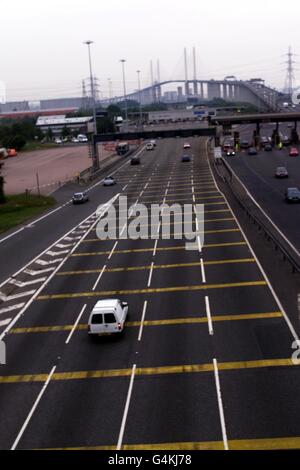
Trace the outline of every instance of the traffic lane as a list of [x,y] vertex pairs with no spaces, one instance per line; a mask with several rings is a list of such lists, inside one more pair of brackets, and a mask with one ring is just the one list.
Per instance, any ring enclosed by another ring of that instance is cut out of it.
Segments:
[[[213,358],[213,352],[211,339],[208,333],[207,325],[187,324],[175,325],[148,326],[144,328],[142,341],[139,348],[138,361],[139,367],[152,367],[167,366],[186,365],[203,364],[211,362]],[[147,321],[151,316],[151,311],[152,307],[151,302],[148,308]],[[174,302],[177,301],[175,296]]]
[[43,374],[49,372],[53,366],[57,363],[58,357],[62,354],[67,336],[67,332],[59,332],[55,335],[18,335],[10,334],[6,336],[5,341],[7,352],[7,364],[1,366],[0,385],[2,377],[26,374]]
[[41,383],[19,383],[15,384],[0,384],[0,400],[2,404],[6,404],[2,408],[0,423],[0,450],[6,450],[10,449],[15,439],[16,439],[18,430],[20,430],[27,417],[29,411],[33,406],[36,399],[41,389]]
[[298,417],[300,410],[299,397],[300,371],[299,367],[267,367],[229,371],[220,371],[220,379],[228,438],[232,439],[297,437],[300,435],[300,425]]
[[204,373],[200,375],[182,375],[178,374],[174,376],[136,377],[134,384],[124,437],[124,444],[141,444],[176,443],[202,441],[222,441],[221,429],[216,392],[213,374]]
[[[138,327],[125,327],[124,333],[119,334],[115,334],[108,336],[95,336],[89,335],[87,329],[78,331],[74,333],[68,347],[64,349],[57,372],[68,372],[86,371],[115,370],[131,368],[136,358],[138,331]],[[141,318],[142,310],[142,305],[137,313]],[[48,336],[53,336],[53,333],[49,333]],[[130,313],[127,320],[131,319]],[[32,336],[40,336],[38,333]],[[85,319],[87,322],[87,314]]]
[[236,315],[253,314],[264,313],[281,312],[271,292],[265,284],[261,286],[235,287],[234,289],[222,289],[222,295],[212,295],[209,293],[211,316]]
[[121,424],[129,381],[127,377],[117,377],[98,380],[91,379],[57,382],[51,381],[43,397],[42,401],[33,416],[19,444],[18,449],[40,449],[70,447],[81,447],[97,445],[116,445]]
[[251,314],[247,321],[240,320],[220,321],[213,321],[214,335],[214,352],[219,362],[253,361],[257,360],[274,359],[288,359],[291,355],[291,347],[293,339],[289,330],[283,318],[251,319]]

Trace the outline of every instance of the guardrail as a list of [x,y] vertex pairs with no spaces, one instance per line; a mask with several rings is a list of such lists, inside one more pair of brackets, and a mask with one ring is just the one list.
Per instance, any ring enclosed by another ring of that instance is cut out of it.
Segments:
[[[215,165],[215,169],[218,175],[229,188],[239,205],[243,209],[250,220],[252,220],[253,224],[257,226],[259,231],[263,232],[265,238],[274,245],[276,251],[280,250],[284,261],[288,261],[292,267],[292,272],[300,274],[300,258],[295,253],[291,253],[291,249],[273,225],[270,229],[270,222],[261,220],[265,217],[261,212],[258,206],[250,207],[252,201],[249,197],[247,191],[240,182],[224,158],[222,158],[222,163],[228,173],[228,176],[222,176]],[[260,214],[258,215],[254,214],[254,209]]]

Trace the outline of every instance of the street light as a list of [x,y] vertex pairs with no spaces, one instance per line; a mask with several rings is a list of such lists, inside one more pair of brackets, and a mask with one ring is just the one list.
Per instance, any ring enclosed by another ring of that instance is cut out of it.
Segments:
[[139,70],[137,70],[138,79],[138,83],[139,101],[139,126],[141,130],[142,124],[142,111],[141,94],[141,90],[140,75],[141,71]]
[[93,151],[92,150],[93,166],[96,171],[99,167],[99,159],[97,149],[97,145],[95,141],[95,137],[97,134],[96,108],[95,92],[94,87],[94,80],[92,71],[92,67],[91,56],[90,47],[94,42],[90,40],[87,40],[83,42],[88,46],[89,66],[90,70],[90,78],[91,90],[93,106],[93,141],[92,145]]
[[122,64],[123,82],[123,91],[124,95],[125,109],[125,114],[126,128],[126,132],[128,129],[128,114],[127,105],[126,92],[125,75],[125,67],[124,65],[126,61],[125,59],[121,59],[120,61]]

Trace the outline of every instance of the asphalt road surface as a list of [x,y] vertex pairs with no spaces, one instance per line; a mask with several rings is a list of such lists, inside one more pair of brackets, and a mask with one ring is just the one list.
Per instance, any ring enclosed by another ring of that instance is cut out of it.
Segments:
[[[300,447],[299,397],[300,393],[300,368],[291,361],[291,345],[294,339],[277,301],[227,202],[216,186],[208,164],[204,140],[191,138],[193,159],[190,163],[181,163],[182,139],[159,141],[157,151],[144,153],[141,166],[127,166],[118,173],[118,185],[105,193],[108,202],[117,194],[128,195],[130,203],[165,203],[205,204],[205,237],[203,250],[186,251],[184,240],[99,240],[96,235],[95,216],[82,226],[84,233],[74,250],[5,337],[8,364],[0,366],[0,448],[5,449],[187,449],[284,449]],[[94,303],[101,298],[119,298],[129,303],[128,323],[123,337],[88,338],[86,322]]]

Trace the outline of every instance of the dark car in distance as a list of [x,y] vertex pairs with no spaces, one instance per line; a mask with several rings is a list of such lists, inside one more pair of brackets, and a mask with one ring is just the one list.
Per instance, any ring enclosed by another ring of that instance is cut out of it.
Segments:
[[190,162],[191,158],[189,155],[182,155],[181,160],[183,162]]
[[255,147],[250,147],[248,151],[248,155],[257,155],[257,151]]
[[272,145],[269,143],[265,145],[264,148],[265,151],[272,151],[273,149]]
[[288,188],[285,193],[285,198],[288,203],[299,203],[300,201],[300,190],[297,188]]
[[135,165],[140,164],[140,158],[141,157],[135,156],[131,158],[131,165]]

